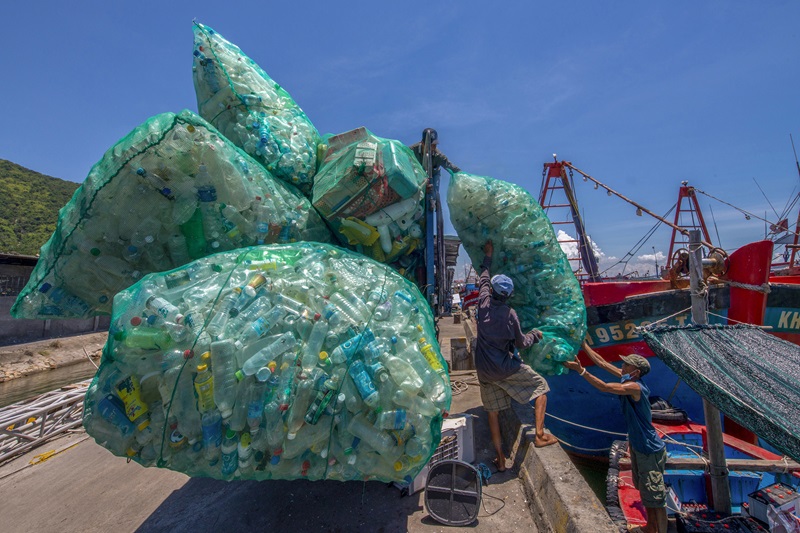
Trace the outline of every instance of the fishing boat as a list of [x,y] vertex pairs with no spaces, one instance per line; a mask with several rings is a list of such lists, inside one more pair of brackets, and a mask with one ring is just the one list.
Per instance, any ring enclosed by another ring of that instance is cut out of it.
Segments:
[[[707,524],[717,523],[715,528],[721,531],[730,530],[732,522],[727,516],[714,512],[707,466],[708,438],[705,426],[688,421],[680,424],[653,424],[666,444],[668,457],[665,480],[668,490],[668,513],[699,527],[705,525],[706,529],[695,529],[714,531]],[[745,517],[752,516],[764,523],[766,509],[751,509],[750,495],[760,490],[767,492],[777,491],[776,486],[783,492],[777,498],[795,495],[800,483],[800,466],[764,449],[732,436],[723,434],[725,454],[728,461],[732,516],[739,515],[738,523],[749,523],[748,530],[755,531],[758,524]],[[624,532],[626,526],[642,526],[646,524],[646,511],[642,505],[640,495],[633,484],[627,441],[613,442],[609,456],[609,469],[607,479],[607,511]]]
[[[539,201],[544,209],[568,206],[571,218],[567,223],[551,218],[553,225],[568,223],[574,225],[578,250],[576,274],[581,282],[587,313],[587,343],[608,361],[618,363],[620,354],[636,353],[648,358],[652,369],[646,380],[653,396],[662,397],[700,423],[704,421],[702,398],[690,388],[668,367],[656,357],[641,337],[639,328],[655,323],[682,325],[690,323],[690,293],[688,287],[688,240],[682,241],[690,229],[701,229],[707,257],[715,257],[722,267],[704,272],[708,286],[709,324],[741,323],[764,324],[772,335],[800,345],[800,275],[796,275],[795,255],[800,219],[794,233],[794,247],[780,273],[771,272],[774,242],[761,241],[748,244],[729,254],[710,244],[694,189],[685,182],[681,185],[674,222],[668,221],[629,199],[564,160],[545,164]],[[602,279],[574,197],[572,175],[573,170],[595,183],[595,188],[602,188],[634,205],[639,213],[645,212],[674,228],[665,278],[639,280],[622,278]],[[548,379],[554,400],[548,404],[547,426],[570,454],[605,461],[613,441],[626,436],[617,398],[600,392],[574,373]],[[595,367],[589,358],[580,351],[579,358],[588,371],[605,380],[609,377]],[[755,443],[757,438],[726,420],[726,430]],[[679,214],[689,211],[695,227],[679,226]],[[560,203],[552,198],[555,190],[563,191],[568,201]]]

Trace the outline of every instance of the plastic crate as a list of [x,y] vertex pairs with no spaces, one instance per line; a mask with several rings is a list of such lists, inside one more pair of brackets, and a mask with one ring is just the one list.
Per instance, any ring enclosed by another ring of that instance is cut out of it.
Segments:
[[777,510],[781,511],[796,512],[798,501],[800,494],[790,486],[783,483],[776,483],[767,487],[758,490],[748,495],[748,514],[764,523],[768,523],[768,507],[772,506]]
[[721,513],[707,512],[686,514],[675,517],[678,533],[768,533],[768,530],[752,518],[741,516],[727,516]]
[[475,460],[474,446],[473,415],[465,414],[452,415],[443,421],[440,443],[430,460],[416,477],[408,483],[393,483],[401,491],[402,495],[411,495],[423,489],[426,481],[430,466],[447,459],[454,459],[470,463]]

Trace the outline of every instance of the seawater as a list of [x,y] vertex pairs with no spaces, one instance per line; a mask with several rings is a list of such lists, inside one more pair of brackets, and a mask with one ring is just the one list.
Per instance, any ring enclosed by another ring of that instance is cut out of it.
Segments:
[[35,397],[40,394],[54,390],[64,386],[76,383],[93,377],[97,369],[91,361],[87,360],[78,363],[40,372],[0,383],[0,408]]

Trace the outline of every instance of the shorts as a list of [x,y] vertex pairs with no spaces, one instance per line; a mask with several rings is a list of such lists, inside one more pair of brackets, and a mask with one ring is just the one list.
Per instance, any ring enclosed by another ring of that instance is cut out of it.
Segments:
[[490,412],[500,411],[510,408],[512,399],[522,404],[527,403],[549,391],[549,386],[543,377],[534,371],[530,366],[522,364],[517,372],[502,380],[490,382],[479,380],[481,397],[484,408]]
[[650,454],[644,454],[630,448],[632,475],[634,486],[640,493],[643,506],[647,508],[662,508],[666,507],[667,490],[664,481],[664,473],[667,457],[666,446],[660,451]]

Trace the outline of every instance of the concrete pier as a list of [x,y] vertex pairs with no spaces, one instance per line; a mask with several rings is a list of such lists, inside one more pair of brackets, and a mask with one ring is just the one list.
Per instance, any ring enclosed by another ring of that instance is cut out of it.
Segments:
[[[238,481],[230,482],[192,478],[168,470],[145,468],[112,455],[81,431],[52,441],[0,467],[0,493],[4,532],[137,531],[235,531],[248,530],[295,531],[438,531],[453,530],[431,518],[424,508],[424,491],[402,498],[398,489],[380,482]],[[617,531],[602,506],[559,445],[537,450],[533,445],[533,410],[525,407],[506,411],[502,417],[504,439],[514,464],[503,473],[494,473],[483,488],[483,503],[476,523],[469,527],[475,531],[601,533]],[[474,370],[453,372],[450,380],[457,385],[450,412],[474,414],[476,461],[490,466],[494,452]],[[449,359],[451,348],[449,339],[470,336],[464,325],[445,317],[440,323],[441,352]]]

